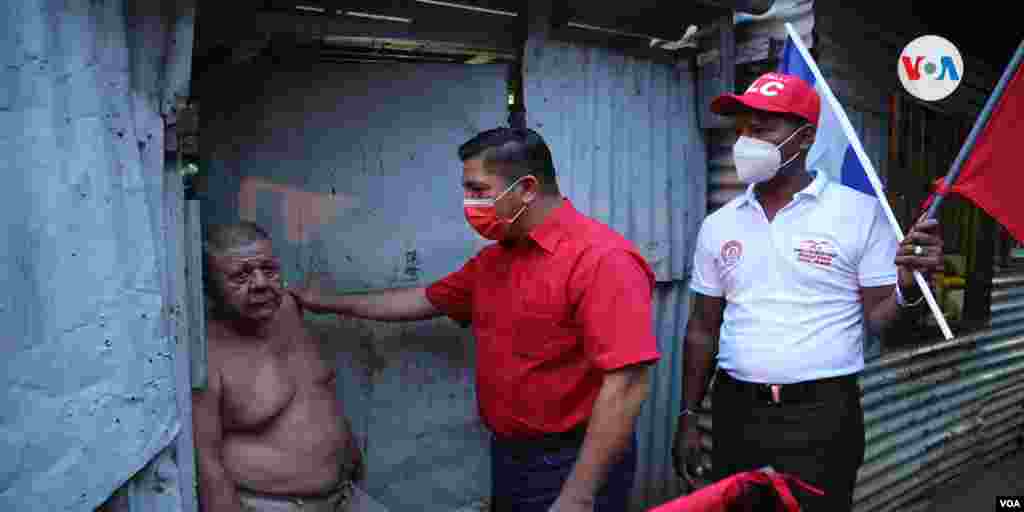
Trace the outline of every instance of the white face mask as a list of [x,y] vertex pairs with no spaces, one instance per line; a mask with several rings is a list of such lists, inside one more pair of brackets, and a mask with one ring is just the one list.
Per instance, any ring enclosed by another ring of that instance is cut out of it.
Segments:
[[749,184],[759,183],[772,179],[776,174],[778,170],[792,162],[802,151],[798,152],[785,162],[781,163],[781,153],[780,148],[784,145],[803,129],[812,125],[806,124],[796,130],[780,144],[776,146],[768,142],[745,136],[740,136],[734,146],[733,153],[735,166],[739,179],[743,182]]

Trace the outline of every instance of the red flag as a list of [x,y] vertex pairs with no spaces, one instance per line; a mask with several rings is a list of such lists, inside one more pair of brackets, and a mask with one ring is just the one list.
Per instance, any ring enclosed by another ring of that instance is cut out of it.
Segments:
[[[970,153],[963,164],[960,174],[949,190],[966,198],[979,207],[1008,229],[1017,240],[1024,241],[1024,198],[1020,195],[1024,187],[1024,171],[1020,163],[1021,140],[1024,133],[1024,73],[1019,65],[996,103],[986,124],[979,134]],[[937,193],[943,193],[943,178],[934,184]],[[929,197],[922,208],[927,209],[933,198]]]
[[801,508],[792,493],[788,484],[792,483],[816,495],[824,495],[822,491],[792,476],[768,471],[755,470],[736,474],[711,484],[692,493],[651,509],[647,512],[726,512],[730,505],[738,504],[743,498],[748,487],[752,485],[769,485],[773,487],[779,499],[787,512],[800,512]]

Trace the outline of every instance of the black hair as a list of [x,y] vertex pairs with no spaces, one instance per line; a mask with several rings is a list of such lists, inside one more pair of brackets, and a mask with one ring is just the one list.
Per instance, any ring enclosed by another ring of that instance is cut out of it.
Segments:
[[482,157],[487,170],[500,174],[509,184],[526,175],[534,175],[543,189],[549,191],[557,190],[555,168],[550,150],[540,135],[532,129],[499,127],[481,132],[460,146],[458,150],[459,158],[463,161]]

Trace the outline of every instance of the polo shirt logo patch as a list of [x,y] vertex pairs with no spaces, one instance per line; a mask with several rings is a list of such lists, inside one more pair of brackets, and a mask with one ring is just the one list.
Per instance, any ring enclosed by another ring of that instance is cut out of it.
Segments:
[[735,240],[731,240],[723,244],[721,251],[721,259],[725,267],[731,267],[737,264],[742,257],[743,249],[741,242]]
[[828,267],[832,266],[833,261],[838,255],[832,243],[826,240],[802,240],[795,249],[798,261],[810,264]]

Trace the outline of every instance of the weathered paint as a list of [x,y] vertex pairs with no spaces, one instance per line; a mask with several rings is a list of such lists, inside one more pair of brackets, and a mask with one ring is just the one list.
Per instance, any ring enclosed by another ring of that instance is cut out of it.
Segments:
[[662,357],[651,371],[651,391],[637,425],[640,459],[633,502],[638,511],[678,495],[681,486],[671,463],[671,448],[681,396],[682,374],[682,342],[689,310],[688,274],[692,263],[692,249],[699,223],[705,217],[707,165],[703,135],[697,126],[695,74],[684,66],[625,56],[612,50],[576,43],[548,40],[532,35],[525,50],[525,101],[529,126],[539,131],[551,146],[562,192],[583,212],[607,224],[637,244],[654,269],[659,282],[655,297],[655,315],[652,319]]
[[92,510],[172,443],[180,430],[175,394],[175,348],[165,327],[163,200],[163,139],[162,98],[175,95],[164,66],[170,59],[166,35],[180,11],[160,2],[52,2],[38,0],[0,4],[0,140],[0,170],[9,182],[0,191],[4,214],[0,269],[5,286],[0,301],[4,389],[0,412],[0,509],[29,511]]
[[[341,292],[426,285],[455,270],[483,245],[463,219],[459,145],[479,131],[505,124],[506,114],[506,66],[374,64],[268,68],[255,64],[226,71],[232,79],[216,78],[224,88],[202,84],[204,172],[208,173],[205,190],[199,190],[206,222],[229,222],[243,218],[257,221],[271,232],[288,280],[321,279],[329,289]],[[310,314],[309,326],[322,341],[325,357],[337,361],[339,398],[367,454],[367,491],[394,512],[482,507],[491,490],[487,434],[478,418],[474,387],[474,345],[470,332],[445,319],[404,324],[392,324]]]
[[328,225],[333,221],[335,214],[360,207],[359,198],[348,194],[305,191],[295,186],[278,184],[261,178],[248,176],[242,179],[238,196],[240,218],[255,221],[258,217],[259,203],[256,198],[262,193],[269,192],[279,196],[276,200],[280,205],[281,210],[279,214],[283,221],[286,240],[295,243],[305,243],[311,241],[311,234],[318,232],[321,227]]

